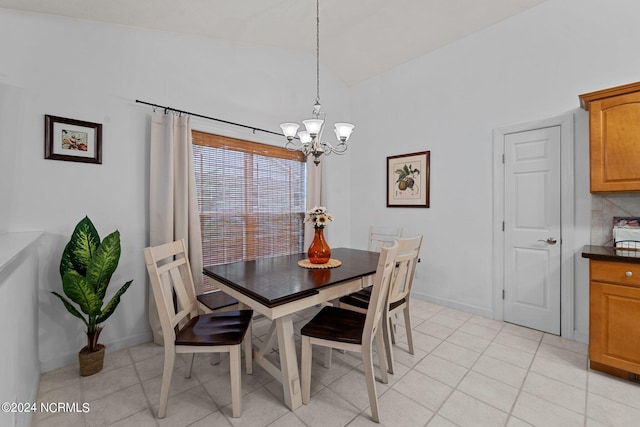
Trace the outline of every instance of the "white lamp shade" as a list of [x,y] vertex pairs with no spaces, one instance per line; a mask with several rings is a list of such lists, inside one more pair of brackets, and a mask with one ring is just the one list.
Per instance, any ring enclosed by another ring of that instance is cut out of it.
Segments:
[[348,140],[355,126],[353,124],[347,123],[337,123],[336,122],[334,131],[335,131],[338,140],[344,142]]
[[323,124],[324,120],[320,119],[309,119],[302,121],[305,126],[307,132],[313,136],[314,135],[318,135]]
[[281,123],[280,126],[286,138],[293,138],[296,134],[297,131],[300,126],[296,123]]
[[302,144],[307,144],[311,142],[312,138],[309,132],[307,131],[300,131],[299,133],[298,131],[298,136]]

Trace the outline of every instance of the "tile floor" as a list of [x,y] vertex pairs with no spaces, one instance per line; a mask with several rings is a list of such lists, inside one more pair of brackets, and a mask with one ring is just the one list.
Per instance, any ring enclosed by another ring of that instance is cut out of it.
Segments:
[[[413,356],[407,353],[406,339],[400,323],[398,344],[394,350],[398,370],[387,385],[377,383],[381,412],[381,426],[474,426],[520,426],[621,426],[628,427],[640,425],[640,385],[625,381],[587,369],[587,345],[421,301],[413,300],[412,319],[416,350]],[[43,374],[40,381],[39,402],[89,402],[89,412],[76,414],[36,415],[32,426],[252,426],[351,426],[376,425],[371,420],[363,373],[358,355],[335,353],[331,369],[322,367],[322,350],[314,351],[314,358],[311,402],[292,412],[283,405],[281,385],[257,365],[252,376],[243,373],[243,413],[241,418],[231,418],[228,361],[224,357],[221,364],[213,366],[206,356],[197,357],[191,379],[183,379],[182,360],[177,361],[166,419],[156,420],[163,362],[163,349],[150,342],[106,355],[104,371],[91,377],[80,378],[76,365]],[[296,316],[295,323],[298,331],[315,312],[316,307]],[[254,326],[254,336],[258,339],[268,331],[268,320],[261,319]]]

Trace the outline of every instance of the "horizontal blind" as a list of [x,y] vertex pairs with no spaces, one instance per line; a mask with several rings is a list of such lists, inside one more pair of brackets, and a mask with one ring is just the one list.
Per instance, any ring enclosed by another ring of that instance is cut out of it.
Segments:
[[[306,159],[302,153],[289,151],[283,148],[196,131],[192,131],[193,141],[193,159],[199,205],[203,252],[203,266],[213,265],[303,252],[304,230],[303,222],[306,203]],[[205,290],[212,285],[205,276]]]

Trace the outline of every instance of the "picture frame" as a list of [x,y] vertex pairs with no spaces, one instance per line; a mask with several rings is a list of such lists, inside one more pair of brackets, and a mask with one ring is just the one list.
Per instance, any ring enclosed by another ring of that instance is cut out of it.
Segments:
[[430,200],[430,151],[422,151],[413,153],[391,156],[387,157],[387,207],[400,207],[429,208]]
[[49,115],[45,115],[45,159],[71,161],[78,162],[102,164],[102,124],[60,117]]

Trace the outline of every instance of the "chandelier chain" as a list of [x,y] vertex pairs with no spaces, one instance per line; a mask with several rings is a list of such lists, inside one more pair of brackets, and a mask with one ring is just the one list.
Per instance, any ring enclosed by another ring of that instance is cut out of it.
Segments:
[[317,78],[317,92],[316,101],[319,105],[320,101],[320,58],[319,60],[320,54],[320,30],[319,7],[319,0],[316,0],[317,5],[316,10],[316,57],[317,61],[316,62],[317,74],[316,72]]

